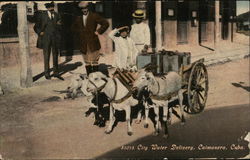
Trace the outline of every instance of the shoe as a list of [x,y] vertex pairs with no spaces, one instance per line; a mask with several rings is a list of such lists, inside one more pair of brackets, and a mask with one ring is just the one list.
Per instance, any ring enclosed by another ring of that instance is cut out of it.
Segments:
[[51,78],[51,76],[47,75],[45,75],[45,78],[48,80],[52,79]]
[[53,76],[61,80],[64,80],[63,76],[62,78],[58,73],[55,73]]

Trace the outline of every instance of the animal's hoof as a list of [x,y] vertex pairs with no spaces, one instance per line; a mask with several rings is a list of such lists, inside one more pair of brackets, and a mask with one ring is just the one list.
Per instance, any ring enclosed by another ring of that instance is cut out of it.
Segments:
[[86,111],[85,113],[85,117],[88,117],[91,113],[91,111]]
[[158,136],[159,135],[159,131],[155,131],[153,134],[153,136]]
[[135,122],[136,124],[140,124],[141,122],[141,120],[136,120]]
[[171,125],[172,122],[170,121],[172,120],[168,120],[167,123],[169,125]]
[[107,131],[106,129],[105,133],[108,134],[112,133],[110,132],[112,131]]
[[132,133],[131,131],[126,133],[130,136],[134,135],[133,134],[133,132]]
[[144,124],[144,128],[148,128],[150,126],[148,124]]
[[169,137],[168,134],[164,134],[163,137],[163,138],[167,139]]
[[99,126],[100,122],[96,120],[93,125],[95,125]]
[[105,123],[104,122],[100,122],[98,126],[101,127],[105,127]]

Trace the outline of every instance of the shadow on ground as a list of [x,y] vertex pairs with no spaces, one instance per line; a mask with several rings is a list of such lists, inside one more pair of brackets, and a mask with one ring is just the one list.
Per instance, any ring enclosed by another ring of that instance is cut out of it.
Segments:
[[[197,158],[203,158],[214,157],[218,158],[229,157],[234,158],[239,157],[243,157],[249,153],[247,142],[238,139],[247,131],[250,131],[250,119],[249,115],[250,113],[249,104],[245,105],[237,106],[228,106],[221,108],[217,109],[213,109],[205,111],[188,119],[185,125],[183,126],[178,123],[169,126],[170,137],[168,139],[164,139],[161,135],[155,137],[150,135],[146,137],[144,137],[126,145],[128,150],[122,149],[122,146],[116,149],[95,158],[145,158],[149,159],[156,158],[190,158],[188,157]],[[204,146],[222,146],[226,147],[226,150],[207,149],[203,150],[199,150],[198,146],[202,144]],[[183,146],[193,146],[194,150],[190,151],[186,149],[182,150],[182,149],[171,150],[172,145]],[[159,146],[167,146],[168,149],[152,150],[151,145],[156,144]],[[237,150],[232,150],[230,146],[234,144],[243,147],[243,149]],[[138,149],[138,146],[142,146],[140,148],[147,149],[147,151],[141,150]]]
[[[77,62],[70,64],[66,64],[71,60],[66,60],[66,61],[60,64],[59,65],[59,75],[61,76],[68,72],[72,71],[76,69],[81,66],[82,66],[82,62]],[[41,73],[40,73],[37,75],[33,77],[33,82],[37,81],[38,80],[44,76],[46,74],[43,72]],[[54,69],[50,69],[49,72],[52,72],[53,70]]]
[[237,83],[232,83],[233,86],[242,88],[243,89],[249,92],[250,92],[250,86],[245,86],[241,85],[245,83],[244,82],[241,82]]

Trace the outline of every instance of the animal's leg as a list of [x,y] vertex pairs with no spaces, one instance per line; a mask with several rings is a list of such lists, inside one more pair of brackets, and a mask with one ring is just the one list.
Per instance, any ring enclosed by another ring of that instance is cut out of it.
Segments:
[[73,89],[72,95],[72,99],[75,99],[77,94],[77,89]]
[[131,115],[131,106],[129,106],[125,108],[126,117],[127,127],[127,134],[130,136],[133,134],[131,124],[131,117],[130,119]]
[[105,132],[107,134],[111,133],[114,122],[115,122],[114,111],[113,105],[110,105],[110,111],[109,120],[109,124]]
[[137,124],[139,124],[141,121],[142,114],[142,110],[141,109],[138,113],[137,118],[135,122]]
[[181,90],[178,92],[178,98],[180,107],[181,119],[181,124],[184,124],[185,122],[184,114],[183,101],[183,94]]
[[159,118],[159,106],[158,106],[154,104],[153,103],[153,107],[155,115],[155,130],[154,135],[158,135],[160,132],[160,127],[161,129]]
[[149,112],[149,104],[147,103],[145,103],[145,115],[144,128],[148,128],[149,124],[148,120]]
[[167,107],[166,110],[168,113],[167,114],[168,120],[167,118],[168,125],[171,125],[172,121],[172,116],[173,108],[171,107]]
[[168,117],[167,119],[168,113],[168,108],[169,110],[168,106],[168,102],[167,100],[165,106],[163,106],[163,114],[164,128],[165,126],[164,132],[164,136],[162,137],[167,138],[168,138]]

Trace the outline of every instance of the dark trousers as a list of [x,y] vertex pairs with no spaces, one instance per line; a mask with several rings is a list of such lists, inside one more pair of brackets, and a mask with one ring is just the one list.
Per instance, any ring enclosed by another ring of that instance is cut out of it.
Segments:
[[52,50],[53,60],[53,70],[54,74],[57,74],[58,72],[58,58],[59,52],[58,54],[58,49],[55,38],[51,36],[46,36],[47,43],[46,41],[44,44],[43,50],[44,58],[44,71],[46,76],[49,76],[49,72],[50,66],[49,68],[50,56]]

